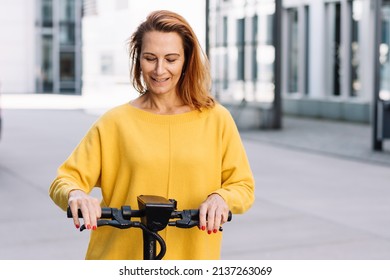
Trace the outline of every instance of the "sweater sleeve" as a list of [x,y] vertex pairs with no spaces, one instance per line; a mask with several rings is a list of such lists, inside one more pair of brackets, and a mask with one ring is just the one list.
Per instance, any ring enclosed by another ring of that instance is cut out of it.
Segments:
[[68,203],[68,196],[70,191],[78,189],[88,193],[99,183],[101,164],[101,141],[98,128],[95,124],[84,137],[68,158],[62,164],[57,171],[57,176],[52,183],[49,189],[49,194],[51,198],[61,209],[66,210]]
[[255,197],[254,192],[255,188],[255,184],[253,176],[245,150],[235,123],[229,112],[227,112],[225,116],[222,137],[223,146],[222,144],[222,172],[221,176],[222,180],[220,189],[214,192],[223,197],[233,214],[241,214],[248,210],[253,204]]

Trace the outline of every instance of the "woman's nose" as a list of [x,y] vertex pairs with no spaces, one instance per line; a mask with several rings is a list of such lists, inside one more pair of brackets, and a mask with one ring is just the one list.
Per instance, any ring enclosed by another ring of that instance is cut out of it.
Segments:
[[159,75],[163,74],[165,69],[164,62],[162,60],[158,60],[156,64],[156,66],[155,71],[157,75]]

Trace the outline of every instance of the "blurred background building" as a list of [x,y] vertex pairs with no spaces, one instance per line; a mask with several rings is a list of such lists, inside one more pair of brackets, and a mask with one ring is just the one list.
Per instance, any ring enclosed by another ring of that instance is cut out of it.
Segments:
[[81,12],[82,2],[78,0],[35,0],[31,1],[21,0],[10,1],[0,0],[0,32],[1,36],[0,53],[0,80],[3,92],[16,93],[65,93],[80,94],[81,88],[82,59],[81,54]]
[[210,0],[210,58],[212,62],[215,94],[223,99],[244,100],[258,103],[259,107],[267,105],[274,98],[274,73],[275,47],[273,28],[276,20],[281,20],[282,26],[281,64],[282,68],[281,88],[283,113],[297,115],[368,123],[371,118],[371,105],[373,101],[375,80],[375,60],[380,59],[380,95],[382,99],[390,99],[389,53],[390,33],[390,1],[383,0],[381,10],[382,14],[381,37],[379,58],[374,55],[377,44],[375,38],[376,26],[375,1],[369,0],[286,0],[282,1],[282,16],[278,19],[274,19],[275,9],[275,1],[267,0]]
[[[279,17],[275,16],[276,0],[147,0],[143,1],[131,0],[16,0],[12,1],[0,0],[0,81],[3,93],[55,93],[93,95],[118,93],[125,94],[134,93],[129,80],[129,64],[126,41],[139,23],[151,11],[157,9],[169,9],[181,13],[193,26],[211,61],[213,80],[213,93],[222,102],[236,102],[260,110],[270,107],[277,94],[281,95],[283,114],[369,123],[372,117],[372,106],[376,80],[379,75],[379,97],[384,100],[390,100],[390,62],[389,57],[390,35],[390,0],[280,0],[282,9]],[[277,23],[281,24],[280,65],[281,78],[277,93],[275,83],[276,39]],[[379,41],[374,37],[378,29],[376,23],[377,16],[376,6],[379,2],[381,19]]]

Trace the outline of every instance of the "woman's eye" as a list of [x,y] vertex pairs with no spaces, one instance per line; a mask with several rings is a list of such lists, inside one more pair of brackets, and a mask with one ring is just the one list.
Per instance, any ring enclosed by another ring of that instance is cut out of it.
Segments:
[[177,61],[177,58],[168,58],[165,60],[169,63],[173,63]]
[[145,57],[144,59],[148,61],[153,61],[156,59],[152,57]]

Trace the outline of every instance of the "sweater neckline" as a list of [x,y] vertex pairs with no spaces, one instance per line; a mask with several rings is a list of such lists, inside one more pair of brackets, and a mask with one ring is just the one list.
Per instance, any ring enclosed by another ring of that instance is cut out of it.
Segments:
[[166,124],[179,123],[193,121],[201,118],[206,115],[209,110],[205,109],[201,111],[195,109],[188,112],[181,113],[177,114],[158,114],[154,113],[138,108],[134,106],[130,103],[127,103],[123,106],[126,106],[128,110],[134,114],[139,118],[146,121],[164,124],[165,122]]

